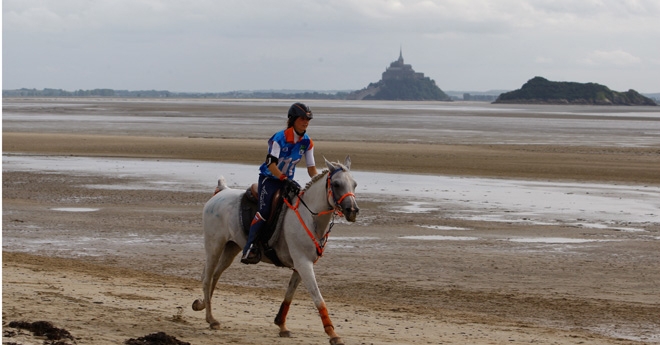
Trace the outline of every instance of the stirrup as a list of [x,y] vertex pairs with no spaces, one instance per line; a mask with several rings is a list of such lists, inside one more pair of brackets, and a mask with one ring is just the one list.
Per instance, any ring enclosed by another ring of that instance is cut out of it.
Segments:
[[246,264],[256,264],[260,262],[261,260],[261,254],[259,250],[256,246],[252,246],[247,252],[246,254],[242,256],[241,261],[241,263]]

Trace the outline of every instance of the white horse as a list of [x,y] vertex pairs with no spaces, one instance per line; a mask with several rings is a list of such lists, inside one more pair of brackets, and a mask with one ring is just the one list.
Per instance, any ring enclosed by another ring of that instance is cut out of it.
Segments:
[[[344,344],[335,331],[316,281],[313,266],[322,254],[334,215],[343,213],[347,221],[354,222],[359,211],[355,198],[354,191],[357,184],[350,173],[350,157],[346,157],[344,164],[325,161],[328,169],[313,178],[293,202],[284,207],[275,233],[269,244],[276,252],[281,263],[293,270],[285,296],[275,320],[280,329],[279,336],[289,338],[290,332],[286,326],[286,316],[295,291],[301,280],[311,296],[320,315],[324,329],[332,345]],[[197,311],[206,309],[206,320],[212,329],[219,329],[219,322],[212,316],[211,305],[212,295],[220,276],[232,263],[247,241],[239,216],[241,199],[244,191],[228,188],[221,177],[219,183],[220,191],[206,203],[203,213],[206,261],[202,277],[204,299],[195,301],[191,307]],[[272,263],[268,258],[262,255],[263,261]]]

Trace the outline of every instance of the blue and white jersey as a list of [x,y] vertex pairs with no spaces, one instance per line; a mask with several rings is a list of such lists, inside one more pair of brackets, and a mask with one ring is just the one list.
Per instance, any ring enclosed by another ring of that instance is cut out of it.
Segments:
[[[277,166],[289,179],[293,179],[296,166],[304,156],[305,158],[307,167],[315,166],[313,151],[313,141],[306,133],[301,137],[295,133],[293,126],[274,134],[268,141],[268,154],[278,158]],[[267,162],[260,166],[260,174],[276,178],[280,177],[273,176],[267,166]]]

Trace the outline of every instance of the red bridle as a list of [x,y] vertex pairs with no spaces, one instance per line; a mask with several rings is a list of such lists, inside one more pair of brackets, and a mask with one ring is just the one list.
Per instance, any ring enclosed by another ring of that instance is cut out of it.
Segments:
[[[329,210],[330,211],[334,211],[337,215],[342,216],[344,215],[341,211],[341,203],[345,198],[350,196],[355,197],[355,194],[352,192],[348,192],[343,195],[338,199],[336,199],[331,185],[331,179],[334,174],[334,172],[333,173],[328,175],[327,182],[328,199],[334,201],[335,205],[333,209]],[[322,214],[328,213],[328,211],[321,213]],[[336,170],[335,171],[335,172],[339,170],[341,170],[340,169]]]
[[[319,242],[303,220],[299,212],[299,207],[304,191],[299,194],[294,207],[285,197],[284,202],[290,209],[294,211],[304,229],[315,245],[317,253],[317,259],[313,262],[316,262],[322,255],[329,236],[330,230],[329,230],[324,234],[322,244],[319,244]],[[331,182],[332,175],[338,171],[343,171],[343,169],[337,169],[332,173],[328,173],[326,189],[327,189],[328,200],[333,200],[336,205],[328,210],[316,213],[310,210],[304,202],[303,203],[313,216],[319,216],[333,213],[334,215],[343,216],[340,204],[345,198],[350,196],[355,197],[354,192],[348,192],[343,195],[337,200],[332,189]]]

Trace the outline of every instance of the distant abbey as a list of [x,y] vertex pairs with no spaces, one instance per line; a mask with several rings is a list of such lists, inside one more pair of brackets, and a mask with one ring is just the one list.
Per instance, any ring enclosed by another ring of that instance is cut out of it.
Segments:
[[400,50],[400,54],[398,59],[390,64],[386,71],[382,73],[382,80],[388,80],[392,79],[396,80],[409,79],[420,79],[424,78],[424,74],[415,72],[410,64],[405,64],[402,54],[402,50]]
[[450,99],[435,83],[432,79],[424,76],[424,73],[415,72],[410,64],[405,64],[402,54],[402,50],[400,50],[399,58],[391,63],[382,74],[382,79],[376,83],[372,83],[364,89],[353,92],[348,95],[347,99],[362,100],[432,100],[449,101]]

